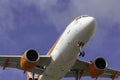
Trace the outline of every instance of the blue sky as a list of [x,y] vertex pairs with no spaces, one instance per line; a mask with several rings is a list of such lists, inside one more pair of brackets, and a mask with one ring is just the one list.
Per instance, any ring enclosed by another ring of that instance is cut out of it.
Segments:
[[[110,67],[114,69],[120,69],[120,61],[119,63],[120,55],[120,15],[119,17],[120,11],[120,4],[119,6],[120,1],[118,0],[0,0],[0,55],[20,55],[26,50],[30,48],[34,48],[38,50],[41,54],[46,54],[55,41],[60,35],[64,30],[69,23],[76,17],[83,14],[87,14],[94,17],[96,19],[97,25],[96,31],[94,35],[86,46],[85,46],[84,50],[86,53],[86,57],[82,58],[81,59],[89,61],[94,59],[99,56],[103,56],[108,62]],[[16,69],[7,69],[3,71],[1,67],[0,68],[0,80],[25,80],[26,78],[25,74],[22,73],[24,72]],[[82,78],[82,80],[87,80],[92,78],[88,77],[86,78]],[[61,79],[64,80],[74,80],[74,78],[69,78],[67,79]],[[111,80],[109,79],[98,79],[101,80]]]

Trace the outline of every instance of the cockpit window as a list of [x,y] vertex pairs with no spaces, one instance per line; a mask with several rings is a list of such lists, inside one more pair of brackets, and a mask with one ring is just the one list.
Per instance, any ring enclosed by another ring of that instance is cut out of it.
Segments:
[[88,17],[88,15],[82,15],[80,16],[79,16],[75,19],[77,20],[84,17]]
[[83,15],[80,17],[88,17],[88,15]]

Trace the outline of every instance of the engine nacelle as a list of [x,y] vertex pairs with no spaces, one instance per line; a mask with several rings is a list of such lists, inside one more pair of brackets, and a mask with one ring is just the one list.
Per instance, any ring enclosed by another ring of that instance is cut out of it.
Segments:
[[107,62],[104,58],[100,57],[98,58],[96,58],[94,62],[96,69],[100,70],[104,70],[108,67],[108,63]]
[[39,54],[36,50],[32,49],[26,51],[25,52],[22,56],[20,61],[20,65],[22,69],[26,71],[31,68],[35,67],[37,63],[39,60]]
[[98,58],[97,58],[93,61],[91,61],[89,65],[88,70],[89,75],[93,78],[97,78],[99,76],[104,73],[108,65],[107,66],[107,62],[104,58],[100,57]]

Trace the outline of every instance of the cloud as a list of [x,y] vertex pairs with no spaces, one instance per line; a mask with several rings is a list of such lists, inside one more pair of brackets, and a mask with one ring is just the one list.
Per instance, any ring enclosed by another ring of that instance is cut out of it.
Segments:
[[[0,51],[3,53],[10,54],[21,54],[20,52],[28,48],[33,47],[39,49],[42,53],[46,53],[47,51],[51,46],[59,35],[74,18],[82,14],[87,14],[91,16],[95,17],[97,24],[96,31],[94,35],[88,44],[85,49],[87,54],[87,59],[92,59],[97,56],[100,55],[107,56],[111,56],[113,57],[106,57],[113,63],[114,63],[113,59],[116,57],[117,59],[119,56],[119,46],[120,36],[119,38],[120,30],[120,18],[119,13],[120,13],[119,9],[119,5],[120,1],[118,0],[90,0],[16,0],[0,0]],[[115,53],[115,56],[112,55]],[[118,61],[116,61],[117,65]],[[1,71],[0,74],[2,75]],[[91,55],[92,53],[93,57]]]
[[[115,42],[119,42],[119,38],[120,22],[120,18],[119,13],[120,13],[119,9],[119,5],[120,1],[116,1],[102,0],[98,1],[94,0],[87,1],[83,0],[71,0],[65,3],[64,2],[62,3],[62,0],[61,1],[61,3],[57,3],[57,1],[52,2],[52,5],[44,5],[46,6],[43,11],[45,12],[47,16],[49,21],[53,24],[54,24],[57,30],[61,33],[70,22],[76,17],[82,14],[87,14],[91,16],[95,17],[97,25],[95,34],[94,35],[90,41],[87,46],[88,49],[86,50],[96,55],[93,57],[99,56],[97,55],[102,55],[106,57],[106,56],[113,55],[109,53],[114,52],[115,52],[119,50],[119,48],[115,48],[120,46],[116,44],[118,43],[113,43]],[[65,4],[67,6],[60,6],[60,4]],[[115,39],[111,39],[114,37],[112,36],[116,36]],[[116,34],[116,28],[118,32],[118,34]],[[64,8],[61,11],[60,7]],[[112,35],[111,35],[111,33],[114,34],[116,35]],[[46,4],[50,4],[48,3],[46,2]],[[114,46],[110,46],[110,45],[114,45]],[[115,45],[116,45],[118,46],[115,47]],[[109,48],[108,46],[109,44]],[[105,52],[102,52],[103,51]]]
[[13,15],[11,11],[10,12],[9,1],[3,0],[1,0],[0,3],[0,22],[1,20],[0,25],[0,34],[3,34],[1,33],[8,29],[13,30],[13,24],[14,26],[13,21]]
[[[88,1],[80,0],[68,0],[70,1],[64,0],[48,0],[50,1],[44,0],[25,0],[20,1],[16,2],[15,0],[12,0],[12,4],[9,3],[11,3],[11,2],[7,0],[2,0],[1,3],[2,4],[6,6],[1,9],[1,10],[5,10],[0,12],[3,12],[0,15],[6,17],[3,15],[8,15],[8,21],[5,21],[4,22],[9,22],[8,24],[5,25],[11,24],[13,28],[14,23],[13,18],[14,17],[12,13],[10,8],[8,7],[11,5],[14,7],[16,7],[16,6],[20,4],[28,6],[33,5],[38,9],[39,9],[41,13],[45,13],[45,14],[50,22],[55,25],[59,32],[60,31],[64,29],[66,25],[68,25],[71,20],[72,22],[72,19],[82,14],[86,14],[90,15],[94,17],[98,20],[103,21],[103,19],[108,19],[110,23],[111,22],[113,22],[108,24],[117,23],[119,23],[120,19],[119,15],[119,11],[115,11],[118,10],[119,10],[119,1],[113,1],[105,0],[100,1],[92,0]],[[13,21],[11,22],[10,23],[9,21]],[[106,27],[108,26],[103,26]],[[17,3],[19,2],[19,4]],[[16,3],[18,4],[15,4]],[[4,14],[5,13],[7,14]]]
[[[42,10],[40,10],[40,6],[36,4],[38,4],[38,0],[33,1],[33,0],[28,1],[26,0],[20,0],[18,1],[14,0],[8,1],[10,0],[1,0],[0,3],[0,37],[1,37],[0,42],[0,48],[1,54],[8,54],[9,51],[9,54],[22,54],[18,52],[21,51],[23,51],[25,49],[31,48],[33,47],[38,49],[38,46],[42,46],[42,47],[40,47],[44,50],[41,52],[46,53],[47,51],[50,46],[48,46],[48,48],[44,47],[46,45],[52,45],[53,41],[55,41],[54,38],[50,40],[49,39],[49,38],[54,36],[55,37],[58,33],[54,27],[55,26],[51,23],[49,21],[46,16]],[[48,34],[45,34],[46,29]],[[55,35],[51,35],[55,33],[57,34]],[[44,43],[42,42],[46,40],[46,42]],[[52,41],[52,43],[49,43],[49,41]]]
[[[70,22],[76,17],[82,14],[87,14],[96,18],[97,22],[101,24],[100,22],[102,22],[102,24],[104,19],[108,21],[107,22],[109,22],[109,25],[112,25],[114,23],[116,24],[120,22],[119,11],[118,12],[119,8],[119,3],[120,1],[116,1],[102,0],[98,1],[94,0],[87,1],[81,0],[68,0],[70,1],[64,0],[65,1],[61,0],[48,0],[50,1],[42,0],[36,0],[32,1],[34,0],[27,1],[29,0],[25,0],[28,4],[29,2],[38,6],[37,7],[41,12],[45,13],[48,19],[51,23],[55,25],[56,29],[60,32],[64,30],[62,29],[66,29],[65,28],[69,23]],[[105,27],[110,28],[110,26],[102,26],[100,27]],[[106,21],[104,21],[104,23],[105,25]]]

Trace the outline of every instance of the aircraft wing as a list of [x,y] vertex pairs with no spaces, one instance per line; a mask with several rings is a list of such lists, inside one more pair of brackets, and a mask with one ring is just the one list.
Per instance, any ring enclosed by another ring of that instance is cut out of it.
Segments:
[[[79,60],[78,59],[72,68],[65,76],[66,77],[76,77],[78,74],[80,78],[83,76],[90,76],[88,72],[88,68],[90,63],[85,61]],[[114,78],[118,78],[120,75],[120,71],[111,69],[109,68],[107,68],[104,73],[98,76],[99,77],[108,78],[112,78],[112,80],[114,80]],[[78,71],[79,73],[80,74],[77,73]]]
[[[22,56],[13,56],[7,55],[9,56],[5,55],[0,55],[0,66],[4,69],[8,67],[9,68],[14,68],[18,69],[23,70],[20,66],[20,60]],[[39,74],[40,74],[44,71],[43,68],[48,66],[50,64],[51,60],[52,60],[50,56],[46,55],[42,55],[38,56],[40,57],[38,62],[36,66],[35,67],[28,70],[29,72],[33,72]]]

